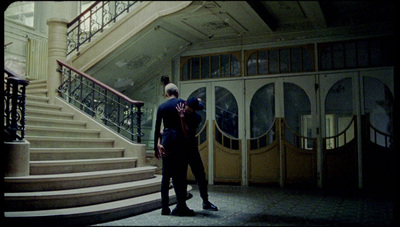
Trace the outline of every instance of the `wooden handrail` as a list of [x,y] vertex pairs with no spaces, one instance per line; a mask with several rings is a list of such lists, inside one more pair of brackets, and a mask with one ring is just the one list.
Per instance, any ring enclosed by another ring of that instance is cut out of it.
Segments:
[[137,106],[143,106],[144,104],[145,103],[141,101],[137,101],[133,100],[120,92],[98,80],[92,77],[65,63],[59,60],[57,60],[58,64],[70,69],[80,75],[91,81],[96,84],[106,89],[111,92],[120,97],[126,101]]
[[29,85],[30,81],[25,79],[25,78],[12,71],[8,68],[5,66],[4,65],[4,70],[8,76],[9,79],[13,78],[13,80],[17,81],[21,84],[24,84],[25,86]]

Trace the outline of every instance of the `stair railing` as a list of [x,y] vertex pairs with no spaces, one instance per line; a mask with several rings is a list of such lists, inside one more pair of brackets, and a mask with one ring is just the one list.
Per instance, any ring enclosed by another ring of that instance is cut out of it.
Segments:
[[6,67],[4,69],[5,76],[4,77],[5,88],[4,93],[4,118],[5,122],[4,131],[5,141],[9,142],[16,141],[24,141],[25,133],[25,120],[26,92],[26,88],[30,82]]
[[140,108],[145,104],[141,101],[137,101],[133,100],[116,90],[88,75],[72,67],[61,61],[57,60],[58,64],[62,67],[59,70],[62,76],[61,84],[57,90],[62,98],[94,118],[96,120],[107,126],[123,136],[133,141],[135,136],[137,137],[137,142],[141,144],[141,137],[144,135],[141,131],[141,117],[143,113]]
[[67,56],[74,51],[79,51],[80,46],[86,43],[90,42],[94,35],[103,32],[106,27],[111,23],[116,23],[118,19],[122,18],[125,12],[128,13],[132,6],[136,4],[139,1],[97,1],[74,19],[67,25],[68,29],[67,36]]

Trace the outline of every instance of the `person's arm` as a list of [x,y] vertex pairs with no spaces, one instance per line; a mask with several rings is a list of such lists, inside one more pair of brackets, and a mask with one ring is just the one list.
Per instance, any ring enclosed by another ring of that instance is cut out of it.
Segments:
[[157,145],[158,151],[160,156],[158,157],[166,157],[168,155],[164,147],[161,143],[161,138],[163,133],[163,129],[160,133],[160,137],[158,139]]
[[154,155],[156,159],[160,159],[161,155],[159,150],[158,147],[158,142],[160,138],[160,134],[161,120],[160,110],[158,108],[157,113],[157,115],[155,128],[154,137]]
[[184,114],[185,112],[185,104],[183,103],[178,103],[176,107],[177,110],[181,121],[181,125],[184,136],[184,137],[188,139],[190,137],[189,130],[188,126],[187,126]]

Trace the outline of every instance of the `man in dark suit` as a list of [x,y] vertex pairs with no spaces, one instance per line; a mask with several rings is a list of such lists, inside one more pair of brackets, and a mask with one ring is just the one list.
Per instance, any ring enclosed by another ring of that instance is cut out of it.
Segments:
[[[188,163],[187,158],[187,143],[183,135],[180,119],[176,107],[179,103],[183,103],[185,101],[177,97],[179,96],[178,89],[175,84],[170,83],[165,86],[165,94],[168,99],[158,107],[154,138],[154,156],[158,159],[162,158],[162,174],[161,191],[162,215],[194,216],[195,212],[187,207],[186,203],[187,187],[187,179],[186,179]],[[173,211],[170,213],[169,204],[169,182],[172,177],[173,186],[176,194],[177,204]],[[162,136],[160,132],[162,122],[164,126]],[[159,144],[159,138],[161,138],[161,142]]]

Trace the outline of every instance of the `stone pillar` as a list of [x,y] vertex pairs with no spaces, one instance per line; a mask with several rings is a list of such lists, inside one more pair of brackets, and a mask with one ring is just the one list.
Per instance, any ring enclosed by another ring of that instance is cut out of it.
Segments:
[[29,151],[30,147],[30,143],[26,141],[20,142],[4,142],[5,152],[5,157],[3,167],[4,165],[4,176],[9,177],[28,176],[30,172],[30,167],[29,163],[30,159],[30,153]]
[[47,19],[48,31],[48,74],[47,85],[48,91],[49,103],[54,104],[55,97],[58,96],[58,92],[55,90],[60,86],[61,82],[61,75],[57,70],[59,66],[56,60],[66,61],[67,41],[67,27],[68,21],[64,19],[55,18]]

